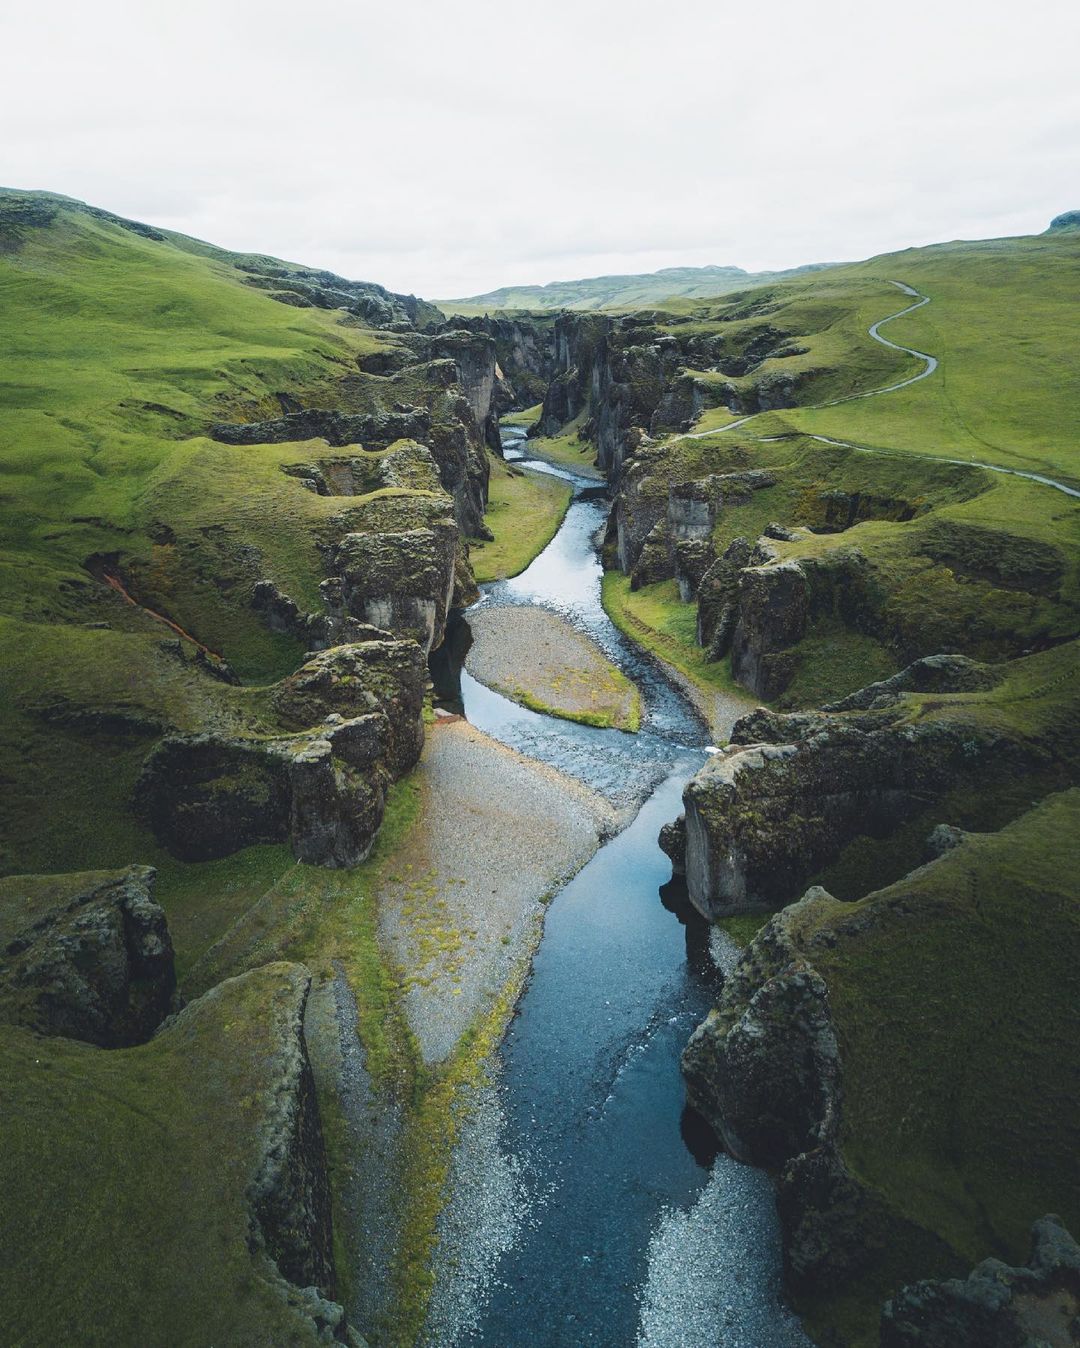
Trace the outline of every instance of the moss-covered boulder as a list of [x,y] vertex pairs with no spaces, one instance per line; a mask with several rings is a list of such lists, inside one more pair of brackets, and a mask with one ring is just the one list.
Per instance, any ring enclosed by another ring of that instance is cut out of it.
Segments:
[[914,724],[898,723],[885,712],[864,718],[823,714],[781,715],[759,711],[736,723],[729,748],[711,758],[686,787],[686,869],[690,899],[706,918],[773,907],[796,896],[802,887],[857,837],[883,838],[954,790],[975,788],[985,774],[1030,771],[1042,757],[1040,748],[978,720],[931,719]]
[[425,655],[442,641],[454,593],[460,536],[452,520],[434,521],[429,527],[390,532],[350,533],[341,540],[334,551],[332,567],[339,579],[334,598],[345,613],[378,628],[417,640]]
[[0,881],[0,1020],[48,1035],[60,1035],[109,1048],[139,1043],[148,1040],[172,1007],[176,990],[173,949],[163,909],[151,898],[155,873],[147,867],[133,867],[116,875],[16,876]]
[[384,638],[334,647],[315,656],[274,688],[271,695],[272,708],[285,728],[297,730],[315,725],[336,714],[348,718],[378,710],[387,718],[387,766],[396,780],[417,762],[424,741],[423,704],[427,672],[422,651],[415,641]]
[[194,861],[224,856],[257,843],[289,842],[298,860],[331,867],[353,867],[367,856],[382,819],[390,774],[385,766],[390,746],[387,717],[378,712],[347,721],[335,716],[331,723],[308,735],[268,740],[246,740],[215,734],[165,737],[149,755],[136,791],[136,807],[146,819],[160,843],[181,860]]
[[906,1287],[883,1308],[880,1348],[1068,1348],[1080,1341],[1080,1247],[1055,1214],[1033,1223],[1031,1256],[1026,1267],[1011,1267],[996,1259],[983,1260],[965,1280],[924,1281]]

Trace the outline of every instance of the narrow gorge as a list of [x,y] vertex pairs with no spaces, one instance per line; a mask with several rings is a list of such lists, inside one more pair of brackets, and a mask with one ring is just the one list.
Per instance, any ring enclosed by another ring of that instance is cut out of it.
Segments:
[[[739,288],[625,308],[474,312],[254,254],[237,254],[57,196],[0,190],[0,262],[12,372],[5,404],[5,553],[0,1011],[4,1303],[12,1342],[542,1348],[1056,1348],[1079,1341],[1080,1189],[1076,1176],[1080,563],[1080,405],[1049,332],[1074,330],[1080,230],[915,250],[855,264],[749,278]],[[1013,385],[995,376],[1023,345]]]

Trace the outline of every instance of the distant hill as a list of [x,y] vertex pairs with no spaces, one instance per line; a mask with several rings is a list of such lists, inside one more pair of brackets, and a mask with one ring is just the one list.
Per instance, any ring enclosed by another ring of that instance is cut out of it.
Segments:
[[673,267],[646,274],[610,275],[571,281],[554,282],[541,286],[510,286],[472,297],[435,301],[444,312],[466,314],[512,309],[555,310],[563,309],[590,310],[650,305],[669,298],[707,298],[823,269],[833,264],[811,264],[783,271],[751,273],[734,266]]

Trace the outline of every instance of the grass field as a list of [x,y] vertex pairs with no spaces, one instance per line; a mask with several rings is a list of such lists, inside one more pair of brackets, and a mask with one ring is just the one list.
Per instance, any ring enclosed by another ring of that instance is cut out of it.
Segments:
[[474,541],[470,543],[470,557],[475,577],[481,583],[518,575],[540,553],[558,530],[570,501],[571,489],[569,484],[547,475],[525,472],[514,466],[492,458],[486,523],[494,535],[494,541]]

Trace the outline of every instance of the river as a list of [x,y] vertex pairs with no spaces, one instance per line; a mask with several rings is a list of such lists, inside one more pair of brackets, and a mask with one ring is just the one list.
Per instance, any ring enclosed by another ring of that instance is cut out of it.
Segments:
[[771,1186],[763,1175],[720,1154],[703,1122],[686,1109],[678,1057],[691,1031],[714,1002],[722,964],[735,956],[731,944],[688,911],[684,891],[656,842],[659,828],[679,813],[682,787],[707,754],[705,727],[680,691],[612,625],[601,605],[597,540],[610,504],[596,481],[561,466],[528,459],[521,435],[509,434],[503,446],[508,458],[573,482],[574,498],[557,535],[521,576],[484,587],[481,604],[535,604],[557,611],[590,636],[641,689],[644,719],[637,735],[582,726],[520,708],[458,669],[442,670],[439,692],[458,700],[469,720],[500,741],[576,777],[616,802],[641,804],[632,823],[604,846],[553,899],[529,981],[499,1052],[490,1086],[478,1094],[475,1124],[461,1142],[426,1340],[433,1347],[542,1348],[592,1344],[608,1348],[796,1348],[808,1342],[780,1299],[780,1245]]

